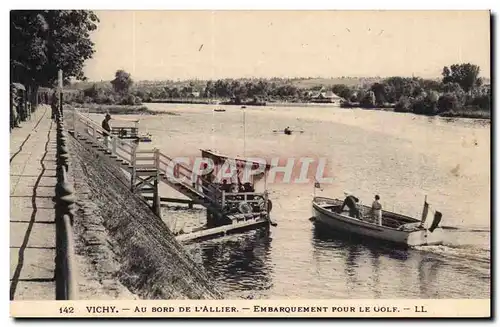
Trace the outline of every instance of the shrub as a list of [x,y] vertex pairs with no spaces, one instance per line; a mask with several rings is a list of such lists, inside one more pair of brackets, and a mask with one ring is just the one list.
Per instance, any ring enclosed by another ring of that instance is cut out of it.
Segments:
[[425,97],[420,97],[416,99],[412,106],[413,111],[415,114],[432,115],[436,115],[438,111],[437,106],[437,102],[433,101],[427,96]]
[[83,92],[84,96],[89,97],[93,99],[97,99],[97,98],[99,94],[99,90],[98,90],[96,85],[94,84],[89,88],[85,89]]
[[[132,105],[139,104],[136,101],[136,97],[134,95],[130,94],[125,96],[121,99],[120,104],[125,105]],[[140,102],[139,103],[140,105]]]
[[454,93],[445,93],[444,95],[440,96],[438,102],[437,107],[438,105],[438,111],[441,112],[454,111],[462,107],[462,106],[456,94]]
[[375,106],[376,100],[375,95],[373,91],[368,91],[365,96],[361,99],[360,104],[361,107],[369,108],[373,108]]
[[396,104],[394,111],[397,112],[411,112],[412,110],[412,103],[409,97],[402,95]]
[[474,97],[471,102],[471,104],[478,107],[482,110],[487,111],[491,111],[491,99],[489,95],[485,94],[477,97]]
[[85,97],[83,93],[84,92],[78,92],[75,97],[74,101],[80,104],[83,104],[85,101]]
[[107,104],[115,104],[116,102],[115,97],[111,94],[109,94],[109,95],[105,97],[104,103]]

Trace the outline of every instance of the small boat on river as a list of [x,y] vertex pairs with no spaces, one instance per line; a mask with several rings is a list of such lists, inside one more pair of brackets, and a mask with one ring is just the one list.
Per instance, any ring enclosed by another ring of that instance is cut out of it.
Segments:
[[139,142],[143,142],[147,143],[152,142],[152,135],[148,133],[149,134],[145,134],[138,136],[138,140]]
[[358,205],[361,214],[360,218],[350,217],[348,211],[341,211],[344,201],[342,200],[315,196],[312,202],[313,212],[313,218],[315,222],[335,230],[342,232],[346,232],[383,241],[389,242],[408,247],[426,245],[435,245],[442,244],[443,240],[443,231],[441,227],[438,227],[442,217],[441,213],[436,211],[433,221],[429,227],[425,227],[425,223],[429,207],[426,200],[424,204],[424,208],[421,220],[415,218],[392,212],[382,210],[382,224],[380,225],[372,219],[370,212],[371,208],[363,205]]
[[305,132],[302,130],[291,130],[288,128],[283,129],[285,130],[274,130],[271,132],[276,133],[280,133],[280,134],[282,133],[286,135],[292,135],[292,133],[301,133],[301,134]]

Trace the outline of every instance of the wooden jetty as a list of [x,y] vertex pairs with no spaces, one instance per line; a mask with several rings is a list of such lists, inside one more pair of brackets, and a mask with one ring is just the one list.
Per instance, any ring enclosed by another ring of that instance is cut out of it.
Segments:
[[[161,217],[162,202],[169,202],[186,203],[191,207],[195,204],[203,206],[207,211],[207,224],[204,230],[178,236],[180,241],[189,241],[210,238],[255,228],[267,227],[277,225],[270,218],[271,205],[267,191],[261,192],[228,192],[221,190],[220,186],[195,173],[187,166],[162,153],[158,149],[146,150],[139,150],[137,142],[117,137],[104,137],[106,133],[99,124],[75,110],[73,120],[73,134],[75,138],[90,146],[107,158],[109,162],[119,166],[130,174],[130,187],[131,191],[141,196],[157,216]],[[186,200],[180,199],[162,198],[159,193],[159,183],[166,184],[185,196]],[[219,161],[223,161],[228,157],[220,156]],[[218,156],[214,153],[209,154],[213,156]],[[240,163],[244,159],[237,159]],[[202,152],[204,156],[208,152]]]
[[182,243],[188,243],[210,239],[217,237],[221,237],[249,230],[255,229],[261,227],[265,227],[269,225],[269,221],[264,218],[252,219],[254,220],[240,221],[236,222],[230,225],[225,225],[208,229],[197,231],[176,236],[177,240]]

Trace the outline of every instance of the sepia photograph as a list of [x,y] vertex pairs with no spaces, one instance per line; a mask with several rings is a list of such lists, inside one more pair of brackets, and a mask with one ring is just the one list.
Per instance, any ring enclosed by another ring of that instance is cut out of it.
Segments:
[[[492,134],[491,45],[492,13],[488,10],[41,10],[14,9],[10,11],[10,224],[10,290],[11,316],[44,313],[53,317],[114,315],[123,317],[209,314],[216,316],[320,315],[417,317],[466,315],[490,317],[492,214],[491,138]],[[452,309],[424,304],[423,300],[483,300],[482,305],[460,302]],[[141,307],[143,300],[171,300],[185,307]],[[65,301],[82,301],[83,307],[57,304]],[[347,300],[371,300],[361,306]],[[44,303],[55,303],[53,309],[43,309]],[[115,300],[132,301],[120,307]]]

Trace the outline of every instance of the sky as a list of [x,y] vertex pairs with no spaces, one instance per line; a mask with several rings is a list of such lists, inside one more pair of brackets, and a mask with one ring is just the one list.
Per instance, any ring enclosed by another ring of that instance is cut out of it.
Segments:
[[95,44],[96,54],[86,62],[85,71],[87,77],[92,81],[111,80],[119,68],[131,73],[133,80],[167,80],[235,78],[252,77],[328,77],[355,76],[359,77],[392,76],[418,76],[428,78],[439,77],[443,67],[456,63],[470,62],[480,66],[482,77],[490,77],[490,17],[488,11],[96,11],[100,21],[98,28],[91,36]]

